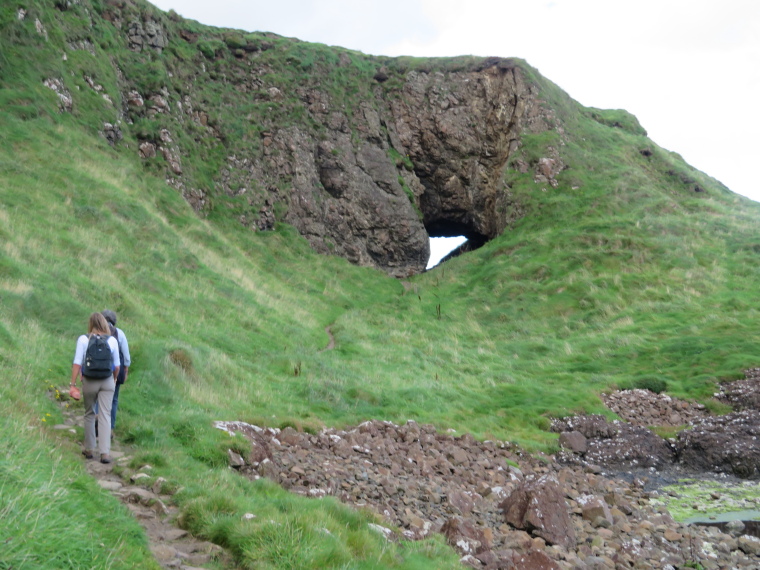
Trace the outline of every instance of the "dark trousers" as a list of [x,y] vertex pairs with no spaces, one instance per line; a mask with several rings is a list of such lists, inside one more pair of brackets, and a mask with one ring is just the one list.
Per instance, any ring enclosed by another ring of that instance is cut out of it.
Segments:
[[120,388],[122,384],[117,383],[115,387],[111,409],[111,426],[113,430],[116,424],[116,418],[118,403],[119,394]]

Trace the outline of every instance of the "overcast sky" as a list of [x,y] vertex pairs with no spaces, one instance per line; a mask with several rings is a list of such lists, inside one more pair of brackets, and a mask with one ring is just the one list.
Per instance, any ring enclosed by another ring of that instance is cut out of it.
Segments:
[[760,0],[276,0],[152,0],[154,5],[208,25],[254,31],[268,31],[302,40],[340,46],[375,55],[453,56],[462,55],[521,57],[585,106],[625,109],[636,115],[654,143],[681,154],[688,163],[723,182],[732,190],[760,201],[760,183],[755,172],[760,164]]

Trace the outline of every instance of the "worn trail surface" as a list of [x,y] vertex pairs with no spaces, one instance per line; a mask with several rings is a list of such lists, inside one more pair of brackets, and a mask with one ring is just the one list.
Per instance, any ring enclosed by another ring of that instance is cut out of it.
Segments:
[[[86,460],[86,469],[97,481],[102,488],[110,492],[129,508],[136,519],[145,530],[154,558],[164,568],[187,570],[225,566],[223,550],[215,544],[197,539],[175,524],[178,509],[172,505],[170,487],[163,478],[153,476],[151,465],[143,465],[136,469],[130,468],[133,458],[115,436],[111,447],[113,463],[104,465],[97,460]],[[61,430],[73,430],[76,426],[83,427],[82,406],[66,407],[62,400],[61,407],[64,417],[64,423],[54,427]],[[65,390],[58,390],[62,395]]]
[[330,326],[325,327],[324,331],[328,336],[329,340],[328,344],[325,348],[320,351],[321,352],[332,350],[335,348],[335,339],[331,329],[333,325],[328,325]]

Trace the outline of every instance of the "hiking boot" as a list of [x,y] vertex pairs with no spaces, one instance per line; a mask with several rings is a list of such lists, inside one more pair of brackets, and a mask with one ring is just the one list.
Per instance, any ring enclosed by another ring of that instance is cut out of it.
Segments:
[[112,460],[109,455],[106,454],[102,454],[100,458],[100,462],[103,464],[108,464],[112,462]]
[[86,459],[93,459],[94,456],[92,452],[85,450],[84,451],[83,449],[82,454]]

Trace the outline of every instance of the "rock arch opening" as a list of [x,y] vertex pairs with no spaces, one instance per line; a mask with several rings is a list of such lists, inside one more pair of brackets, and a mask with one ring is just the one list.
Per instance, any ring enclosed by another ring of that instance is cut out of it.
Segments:
[[426,270],[432,269],[445,259],[448,259],[449,254],[467,242],[466,236],[455,236],[453,237],[430,237],[430,257],[426,266]]
[[462,254],[479,248],[489,241],[488,237],[474,230],[468,225],[455,222],[437,220],[425,225],[430,238],[431,248],[431,256],[426,269],[430,269],[447,260]]

